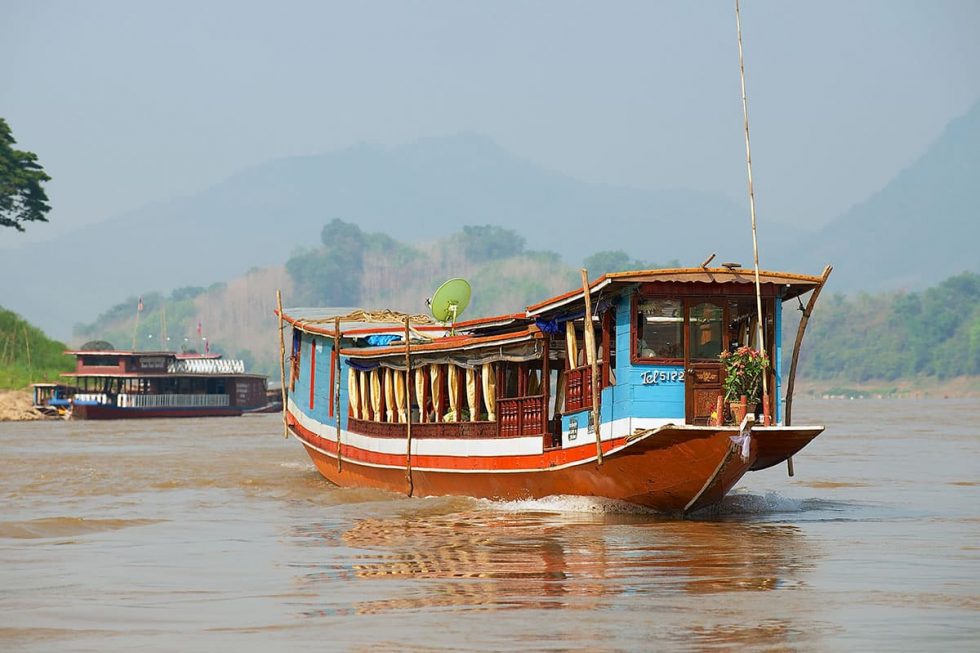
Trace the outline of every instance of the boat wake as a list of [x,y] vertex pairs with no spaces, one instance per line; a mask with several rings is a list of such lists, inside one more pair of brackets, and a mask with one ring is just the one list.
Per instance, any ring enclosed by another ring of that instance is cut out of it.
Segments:
[[768,516],[826,511],[838,512],[847,508],[847,504],[816,498],[795,498],[783,496],[776,492],[767,492],[761,495],[744,492],[736,492],[727,496],[718,503],[695,513],[693,517],[697,519],[705,519],[750,516]]
[[507,512],[532,512],[563,513],[655,515],[658,514],[645,507],[621,501],[596,497],[568,495],[554,495],[537,499],[530,499],[507,501],[479,500],[484,505],[495,510]]

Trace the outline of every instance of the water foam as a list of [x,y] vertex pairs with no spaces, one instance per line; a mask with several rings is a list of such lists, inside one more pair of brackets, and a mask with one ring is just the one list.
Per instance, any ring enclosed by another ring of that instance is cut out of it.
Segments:
[[525,499],[509,501],[480,500],[482,503],[492,509],[509,512],[540,512],[563,513],[614,514],[657,514],[650,509],[639,505],[611,499],[596,497],[572,495],[554,495],[536,499]]

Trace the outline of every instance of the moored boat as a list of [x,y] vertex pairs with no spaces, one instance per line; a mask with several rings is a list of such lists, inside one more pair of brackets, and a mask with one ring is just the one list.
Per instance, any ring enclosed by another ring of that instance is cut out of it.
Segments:
[[45,405],[57,405],[67,409],[72,419],[112,419],[133,418],[235,416],[268,406],[266,376],[246,373],[242,361],[225,359],[216,354],[180,353],[169,351],[142,351],[116,350],[107,343],[92,343],[79,349],[65,352],[76,357],[75,372],[61,374],[65,381],[52,392],[45,387],[35,387],[35,401]]
[[[824,430],[820,425],[796,426],[789,423],[792,379],[782,379],[782,303],[812,292],[808,312],[827,277],[763,271],[758,284],[764,327],[759,330],[755,276],[734,266],[630,271],[604,275],[581,288],[526,308],[522,313],[457,323],[452,328],[420,317],[360,312],[340,316],[318,309],[284,309],[279,314],[291,332],[288,380],[284,386],[284,418],[288,432],[300,441],[322,475],[338,485],[375,487],[421,495],[464,495],[506,500],[566,494],[603,497],[635,503],[668,513],[687,513],[717,502],[748,472],[785,462]],[[766,371],[768,392],[763,405],[735,424],[721,405],[725,377],[722,353],[746,346],[762,349],[773,363]],[[794,349],[792,375],[806,322],[802,322]]]

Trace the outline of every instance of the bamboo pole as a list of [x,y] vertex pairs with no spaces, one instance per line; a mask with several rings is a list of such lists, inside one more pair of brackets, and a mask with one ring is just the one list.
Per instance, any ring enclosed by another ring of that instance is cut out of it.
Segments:
[[[407,421],[406,424],[406,479],[408,487],[407,495],[411,497],[414,490],[411,460],[411,449],[412,439],[411,426],[412,422],[411,407],[411,393],[409,388],[406,388],[405,399],[405,405]],[[405,344],[405,361],[407,373],[411,371],[410,350],[410,318],[406,316],[404,336]]]
[[[758,246],[756,220],[756,212],[752,171],[749,128],[743,52],[740,19],[739,0],[735,0],[740,76],[744,126],[750,209],[754,259],[754,270],[757,312],[758,319],[757,324],[759,350],[765,355],[764,323],[762,309]],[[768,373],[762,373],[762,388],[764,409],[768,408],[769,397],[768,386]]]
[[[822,273],[820,282],[813,290],[805,308],[799,324],[795,341],[787,383],[786,398],[786,408],[784,422],[785,426],[790,426],[792,419],[792,405],[798,361],[804,333],[816,302],[833,268],[827,265]],[[786,460],[789,476],[794,476],[792,456]]]
[[603,458],[600,430],[599,395],[597,388],[598,382],[598,365],[595,344],[595,336],[592,322],[591,297],[587,269],[583,268],[580,270],[582,279],[585,304],[585,312],[584,327],[586,354],[591,366],[591,378],[592,410],[596,440],[597,464],[602,466]]
[[284,332],[283,307],[282,304],[281,290],[277,289],[277,309],[279,330],[280,358],[281,394],[283,425],[284,429],[284,439],[289,437],[287,414],[287,401],[285,377],[285,355]]
[[33,371],[30,347],[30,341],[27,326],[24,322],[23,329],[25,338],[25,342],[27,357],[29,377],[29,383],[33,383]]
[[342,453],[341,430],[340,392],[341,382],[341,374],[342,368],[340,354],[340,317],[334,319],[334,352],[336,361],[335,378],[334,388],[331,390],[334,394],[334,415],[336,422],[336,432],[338,472],[342,471]]

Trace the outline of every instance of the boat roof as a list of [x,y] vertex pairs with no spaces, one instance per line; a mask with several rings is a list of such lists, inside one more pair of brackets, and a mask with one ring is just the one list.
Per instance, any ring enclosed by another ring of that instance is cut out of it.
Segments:
[[58,374],[60,377],[67,378],[169,378],[191,377],[208,378],[267,378],[266,375],[254,373],[220,372],[209,373],[199,372],[177,372],[173,373],[161,372],[140,371],[138,372],[70,372]]
[[[515,332],[510,332],[491,335],[474,335],[468,334],[447,336],[430,342],[413,343],[411,349],[413,353],[431,353],[450,350],[455,351],[461,351],[491,347],[500,347],[529,341],[534,339],[540,330],[532,326]],[[404,353],[405,349],[403,341],[389,346],[345,348],[340,349],[341,355],[352,356],[359,358],[376,358],[387,357]]]
[[[628,285],[640,283],[661,282],[721,284],[755,284],[755,270],[736,267],[708,268],[670,268],[616,272],[604,274],[590,283],[590,294],[608,288],[614,289]],[[784,301],[806,293],[819,285],[823,279],[819,276],[759,270],[759,284],[785,286],[782,297]],[[537,316],[554,309],[583,300],[585,291],[579,288],[527,307],[527,316]]]
[[[333,338],[335,319],[340,318],[340,336],[346,339],[364,339],[375,334],[398,336],[397,340],[373,346],[342,347],[341,354],[365,358],[390,356],[404,351],[404,319],[409,318],[412,335],[412,351],[420,352],[469,348],[523,341],[541,336],[541,332],[534,324],[535,320],[555,311],[566,311],[573,305],[584,301],[584,291],[578,288],[527,307],[524,312],[487,317],[458,322],[452,334],[447,325],[435,323],[426,315],[410,315],[388,311],[379,312],[376,320],[351,319],[351,315],[361,317],[370,313],[361,309],[339,308],[282,308],[282,319],[301,331]],[[671,268],[625,271],[604,274],[590,283],[590,293],[618,289],[641,283],[661,282],[715,284],[755,284],[755,271],[734,266],[719,267]],[[784,301],[801,295],[819,286],[823,280],[820,276],[759,270],[759,284],[782,286],[780,296]]]
[[92,355],[115,356],[129,356],[152,357],[157,356],[174,357],[181,360],[190,359],[218,359],[223,358],[221,354],[210,353],[204,354],[186,352],[177,352],[169,350],[154,351],[132,350],[72,350],[62,352],[66,355]]
[[[421,317],[387,311],[387,315],[401,317],[400,321],[396,319],[373,321],[343,319],[355,311],[365,312],[359,309],[300,308],[283,308],[282,315],[284,321],[304,331],[333,338],[335,318],[341,318],[340,336],[347,338],[358,338],[373,335],[402,335],[404,331],[404,317],[410,318],[411,331],[435,338],[445,338],[450,336],[449,325],[434,323],[429,317],[424,321],[415,318]],[[527,321],[525,313],[493,316],[457,322],[454,330],[467,332],[492,330],[515,325]]]

